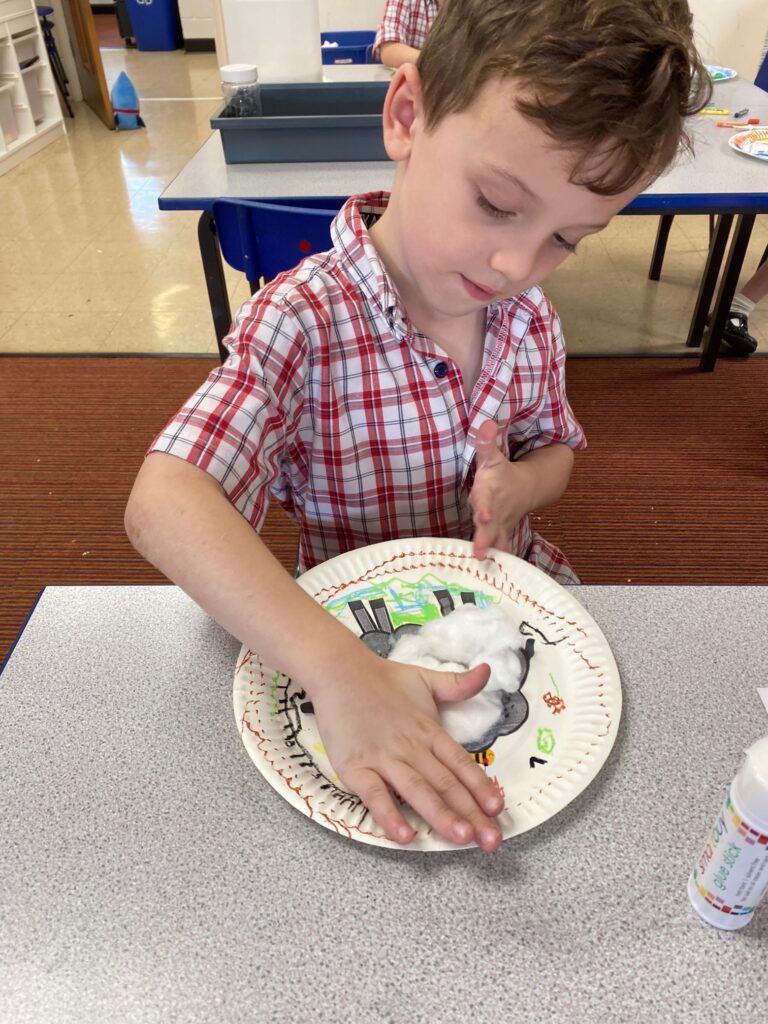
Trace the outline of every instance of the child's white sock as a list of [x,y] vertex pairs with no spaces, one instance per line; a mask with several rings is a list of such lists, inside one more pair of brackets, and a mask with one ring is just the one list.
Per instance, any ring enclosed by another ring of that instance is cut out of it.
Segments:
[[730,308],[731,313],[741,313],[748,317],[752,312],[756,304],[739,292],[734,297],[731,303]]

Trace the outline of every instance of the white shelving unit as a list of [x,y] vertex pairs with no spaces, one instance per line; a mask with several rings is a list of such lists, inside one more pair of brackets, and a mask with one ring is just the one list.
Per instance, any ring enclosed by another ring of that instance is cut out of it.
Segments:
[[[64,122],[46,49],[33,0],[0,0],[0,176],[65,133]],[[34,63],[26,63],[35,58]]]

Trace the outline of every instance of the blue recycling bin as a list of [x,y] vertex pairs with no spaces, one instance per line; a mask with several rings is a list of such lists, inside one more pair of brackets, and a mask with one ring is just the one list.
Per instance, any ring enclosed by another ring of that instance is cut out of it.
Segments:
[[177,0],[126,0],[137,48],[141,51],[164,51],[177,49],[180,44],[182,36]]
[[[372,31],[330,31],[321,33],[321,42],[322,63],[327,65],[342,64],[355,64],[378,63],[372,59],[372,49],[376,33]],[[337,44],[334,46],[322,46],[325,42]]]

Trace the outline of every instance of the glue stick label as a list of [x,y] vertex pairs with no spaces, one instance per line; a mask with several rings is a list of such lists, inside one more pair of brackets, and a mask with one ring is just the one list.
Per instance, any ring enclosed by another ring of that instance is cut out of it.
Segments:
[[735,809],[729,792],[718,817],[712,827],[706,844],[694,867],[691,879],[697,893],[715,911],[733,917],[750,917],[768,889],[768,835],[753,827]]

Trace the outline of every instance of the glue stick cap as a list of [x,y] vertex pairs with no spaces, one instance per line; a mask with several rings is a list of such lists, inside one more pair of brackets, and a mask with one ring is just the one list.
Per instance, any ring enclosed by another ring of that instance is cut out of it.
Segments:
[[754,742],[746,751],[746,758],[733,783],[734,802],[752,827],[768,834],[768,735]]

